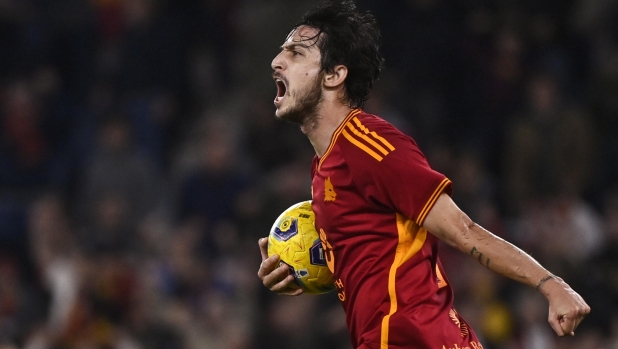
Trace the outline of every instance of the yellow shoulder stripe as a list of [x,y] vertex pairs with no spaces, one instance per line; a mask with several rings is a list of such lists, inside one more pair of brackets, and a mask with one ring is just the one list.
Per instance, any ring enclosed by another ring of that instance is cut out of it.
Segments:
[[342,133],[350,142],[369,154],[377,160],[382,161],[383,157],[387,155],[395,149],[395,147],[385,139],[377,134],[376,132],[371,131],[364,126],[356,116],[355,116],[349,121],[345,125],[350,132],[348,132],[344,129]]
[[382,153],[382,154],[387,155],[388,151],[378,144],[373,140],[364,134],[358,131],[352,124],[352,123],[348,122],[346,126],[357,136],[364,140]]
[[396,149],[388,141],[382,137],[378,135],[373,131],[369,131],[360,121],[357,117],[352,118],[357,125],[365,134],[369,134],[381,142],[388,148],[392,151]]
[[342,132],[343,136],[347,139],[353,144],[360,148],[373,157],[378,161],[382,161],[383,157],[378,154],[364,144],[359,141],[351,135],[344,129]]

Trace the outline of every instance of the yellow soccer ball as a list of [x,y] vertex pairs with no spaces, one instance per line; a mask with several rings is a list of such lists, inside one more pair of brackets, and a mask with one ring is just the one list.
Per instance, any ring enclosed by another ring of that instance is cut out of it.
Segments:
[[268,256],[275,254],[280,255],[280,263],[286,264],[290,269],[290,274],[294,275],[296,284],[309,294],[320,294],[329,292],[335,289],[334,278],[327,265],[323,247],[315,227],[315,215],[311,207],[311,201],[304,201],[291,206],[280,215],[272,226],[268,239]]

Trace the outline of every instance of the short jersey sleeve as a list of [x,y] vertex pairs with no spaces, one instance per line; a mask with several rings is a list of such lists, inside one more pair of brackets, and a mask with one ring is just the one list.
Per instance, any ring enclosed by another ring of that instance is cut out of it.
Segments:
[[[366,136],[374,138],[376,142],[369,142],[361,135],[348,133],[348,151],[350,156],[345,156],[349,164],[353,180],[365,198],[392,209],[411,219],[421,226],[439,196],[443,193],[452,194],[452,182],[442,174],[432,169],[424,156],[413,139],[405,135],[386,122],[363,125],[359,124],[364,129],[369,131]],[[374,149],[376,143],[381,149]],[[365,146],[360,148],[359,143]],[[367,151],[372,150],[373,154]]]

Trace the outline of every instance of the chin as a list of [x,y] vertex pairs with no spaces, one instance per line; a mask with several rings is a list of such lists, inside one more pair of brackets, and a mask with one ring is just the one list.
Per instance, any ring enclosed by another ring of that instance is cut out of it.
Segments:
[[278,110],[276,113],[277,118],[285,121],[300,125],[304,124],[308,117],[308,114],[304,111],[292,108],[287,109],[289,110]]
[[285,120],[286,116],[286,112],[284,108],[280,107],[276,107],[275,113],[275,117],[278,119]]

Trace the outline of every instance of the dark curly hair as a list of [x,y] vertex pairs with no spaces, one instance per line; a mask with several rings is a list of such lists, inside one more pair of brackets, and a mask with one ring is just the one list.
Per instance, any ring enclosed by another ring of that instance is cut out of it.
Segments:
[[367,99],[374,83],[378,79],[382,69],[384,60],[380,54],[379,49],[381,36],[374,16],[368,12],[362,13],[358,11],[355,4],[351,0],[335,1],[331,0],[323,2],[307,12],[299,23],[294,26],[292,32],[300,26],[308,26],[318,29],[318,33],[312,38],[321,52],[321,70],[332,74],[336,65],[345,65],[349,71],[345,83],[345,98],[351,108],[362,107]]

